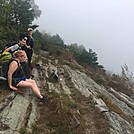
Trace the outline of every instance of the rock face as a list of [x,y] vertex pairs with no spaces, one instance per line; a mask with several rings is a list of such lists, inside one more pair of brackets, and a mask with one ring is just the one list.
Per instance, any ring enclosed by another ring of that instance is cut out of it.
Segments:
[[[47,64],[43,62],[43,58],[37,61],[36,65],[33,70],[35,78],[42,91],[46,85],[50,92],[56,92],[60,94],[64,91],[64,93],[68,95],[72,100],[72,92],[78,92],[86,98],[92,98],[94,106],[97,111],[104,116],[106,121],[108,122],[109,128],[107,133],[112,134],[134,134],[134,99],[120,92],[118,92],[111,88],[107,89],[99,85],[88,76],[84,73],[76,69],[72,69],[66,65],[61,65],[60,67],[57,60],[53,61],[49,60],[49,63]],[[0,134],[19,134],[24,128],[30,133],[32,133],[32,126],[35,122],[37,118],[37,108],[36,97],[27,89],[23,89],[27,91],[24,95],[19,95],[12,92],[2,99],[0,106]],[[85,130],[82,134],[92,134],[93,132],[90,127]],[[91,117],[86,117],[85,115],[85,120],[91,125],[94,121],[89,122],[91,119]],[[81,122],[74,116],[73,117],[79,125]],[[66,82],[70,81],[70,85]],[[77,113],[82,114],[78,111],[77,109]],[[54,79],[57,82],[53,82]],[[67,74],[65,78],[65,73]],[[100,132],[96,132],[96,134],[98,133]]]
[[3,103],[1,103],[0,108],[0,119],[1,117],[0,124],[0,133],[3,134],[19,134],[20,130],[26,127],[29,131],[33,131],[29,129],[31,129],[31,124],[35,122],[36,116],[36,107],[33,98],[28,92],[24,95],[17,95],[13,92],[9,94]]
[[[106,115],[110,125],[111,126],[110,131],[111,134],[133,134],[134,132],[134,100],[130,98],[126,95],[122,93],[118,92],[111,88],[108,90],[107,90],[103,87],[95,83],[90,77],[85,74],[75,70],[70,69],[68,66],[65,66],[69,73],[72,81],[77,90],[78,90],[86,97],[90,95],[92,96],[95,102],[95,106],[101,111],[99,112],[105,112],[105,116]],[[115,110],[111,111],[109,110],[111,106],[115,106]],[[99,97],[100,95],[100,99]],[[117,110],[118,108],[118,112]],[[109,102],[111,103],[108,103]]]

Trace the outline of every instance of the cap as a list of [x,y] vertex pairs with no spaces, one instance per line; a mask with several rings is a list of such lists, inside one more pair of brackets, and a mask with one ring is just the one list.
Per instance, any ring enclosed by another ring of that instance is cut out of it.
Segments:
[[28,31],[33,31],[33,29],[32,28],[28,28]]

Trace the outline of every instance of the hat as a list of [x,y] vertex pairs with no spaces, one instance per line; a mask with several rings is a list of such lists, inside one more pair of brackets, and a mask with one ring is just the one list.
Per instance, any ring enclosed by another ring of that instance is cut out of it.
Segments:
[[33,31],[33,29],[32,28],[28,28],[28,31]]

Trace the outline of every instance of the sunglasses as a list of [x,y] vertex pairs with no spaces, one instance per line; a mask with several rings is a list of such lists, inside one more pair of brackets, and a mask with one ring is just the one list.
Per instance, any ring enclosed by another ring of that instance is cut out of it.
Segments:
[[25,41],[28,41],[26,40],[28,39],[24,38]]

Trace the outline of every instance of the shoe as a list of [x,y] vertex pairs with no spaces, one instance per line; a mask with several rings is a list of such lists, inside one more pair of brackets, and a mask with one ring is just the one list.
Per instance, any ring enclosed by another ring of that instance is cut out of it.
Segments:
[[43,98],[39,99],[39,102],[46,103],[48,102],[48,96],[43,96]]

